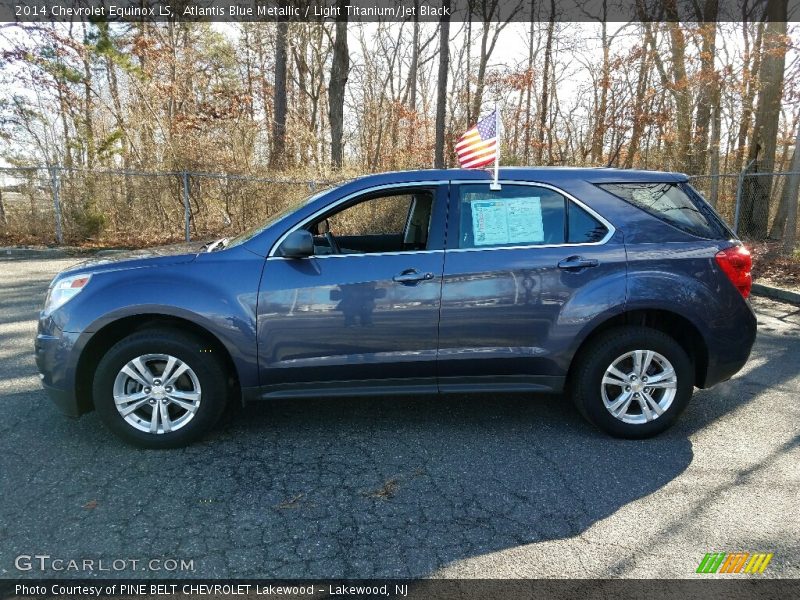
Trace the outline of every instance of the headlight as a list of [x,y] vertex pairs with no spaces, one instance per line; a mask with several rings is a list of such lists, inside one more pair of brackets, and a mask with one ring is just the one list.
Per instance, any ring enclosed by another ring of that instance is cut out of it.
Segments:
[[68,277],[61,279],[49,289],[45,303],[44,310],[46,314],[53,312],[79,293],[88,283],[92,276],[88,274],[81,274]]

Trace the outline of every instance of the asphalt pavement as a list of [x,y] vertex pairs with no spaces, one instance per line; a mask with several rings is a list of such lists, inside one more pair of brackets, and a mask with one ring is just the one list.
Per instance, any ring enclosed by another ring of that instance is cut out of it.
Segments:
[[75,421],[59,414],[40,387],[33,359],[34,322],[50,278],[76,260],[32,255],[0,259],[0,577],[203,577],[328,578],[417,577],[709,577],[694,572],[706,552],[774,552],[774,557],[762,577],[800,577],[800,308],[756,298],[759,338],[747,367],[731,381],[697,393],[674,429],[653,440],[618,441],[593,430],[562,397],[465,396],[356,399],[280,400],[230,411],[208,439],[182,450],[149,451],[130,448],[107,431],[93,412]]

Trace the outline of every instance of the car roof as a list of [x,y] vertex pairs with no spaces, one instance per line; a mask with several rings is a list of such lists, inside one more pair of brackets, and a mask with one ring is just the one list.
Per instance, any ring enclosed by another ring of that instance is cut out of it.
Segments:
[[[635,182],[683,182],[688,180],[686,174],[669,172],[595,167],[503,167],[499,169],[499,179],[509,181],[529,181],[555,184],[569,180],[579,179],[592,183]],[[375,185],[421,181],[462,180],[489,181],[493,176],[491,169],[430,169],[426,170],[398,171],[373,174],[357,178],[354,183]]]

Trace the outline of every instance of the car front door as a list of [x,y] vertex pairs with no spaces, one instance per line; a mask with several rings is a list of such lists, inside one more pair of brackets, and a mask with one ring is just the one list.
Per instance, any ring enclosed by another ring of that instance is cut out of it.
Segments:
[[268,256],[260,288],[258,306],[258,346],[260,378],[263,396],[327,395],[418,390],[425,393],[435,391],[441,281],[444,257],[444,230],[448,205],[448,185],[436,183],[406,185],[365,191],[338,200],[286,232],[303,227],[314,234],[314,255],[302,259]]
[[561,390],[576,337],[589,322],[624,305],[626,266],[622,236],[613,226],[586,206],[551,186],[505,182],[500,191],[490,191],[488,183],[454,185],[451,194],[451,213],[444,272],[440,321],[439,390],[454,392],[469,389]]

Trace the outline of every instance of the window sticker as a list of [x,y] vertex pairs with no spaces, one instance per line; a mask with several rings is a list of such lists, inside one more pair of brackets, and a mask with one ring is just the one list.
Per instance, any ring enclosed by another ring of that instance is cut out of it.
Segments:
[[508,229],[505,202],[499,200],[492,201],[477,201],[471,202],[473,235],[475,246],[504,244],[508,243]]
[[475,246],[483,246],[522,243],[535,243],[544,241],[544,233],[541,201],[541,197],[517,197],[504,199],[484,200],[471,200],[470,204],[472,216],[473,238]]
[[540,197],[530,197],[528,198],[511,198],[507,200],[509,243],[527,243],[544,241],[544,232],[542,210]]

